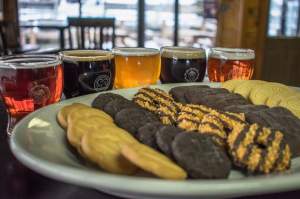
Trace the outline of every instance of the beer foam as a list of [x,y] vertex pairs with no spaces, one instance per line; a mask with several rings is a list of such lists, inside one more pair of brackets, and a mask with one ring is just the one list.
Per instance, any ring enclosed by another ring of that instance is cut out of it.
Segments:
[[18,55],[16,56],[10,56],[2,57],[0,60],[0,68],[20,69],[31,69],[42,68],[53,67],[58,65],[62,63],[58,56],[52,55]]
[[60,57],[61,56],[63,60],[78,61],[78,62],[89,61],[98,61],[111,60],[113,57],[112,53],[110,51],[100,50],[70,50],[68,51],[64,51],[60,53]]
[[206,54],[205,49],[200,48],[188,47],[179,47],[173,46],[175,47],[163,47],[161,51],[161,56],[167,58],[187,59],[199,59],[206,58]]
[[218,59],[233,60],[250,60],[255,59],[255,54],[254,50],[249,49],[231,48],[221,48],[217,47],[219,48],[212,48],[209,57],[210,57]]
[[157,49],[151,48],[147,48],[129,47],[121,47],[119,48],[114,48],[112,51],[114,55],[129,56],[148,56],[155,55],[159,54],[159,50]]

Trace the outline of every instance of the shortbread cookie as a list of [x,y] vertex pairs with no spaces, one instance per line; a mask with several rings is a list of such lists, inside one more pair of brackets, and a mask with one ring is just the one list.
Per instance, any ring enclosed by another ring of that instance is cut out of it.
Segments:
[[73,121],[78,119],[87,117],[91,116],[95,116],[102,117],[102,118],[107,120],[111,122],[113,122],[113,119],[107,114],[103,111],[93,108],[87,107],[89,108],[81,108],[77,110],[70,113],[67,118],[68,124],[72,119]]
[[258,105],[262,105],[266,104],[267,100],[272,96],[278,94],[282,92],[286,92],[290,90],[288,87],[282,84],[278,83],[264,83],[266,84],[261,84],[252,89],[250,94],[249,97],[249,98],[253,104]]
[[173,162],[168,158],[162,154],[147,146],[142,144],[130,144],[132,145],[126,144],[128,145],[122,145],[122,155],[127,159],[140,168],[157,176],[161,178],[167,179],[178,180],[182,180],[186,179],[187,175],[185,171],[180,167]]
[[104,127],[98,130],[102,132],[93,132],[84,134],[82,138],[81,145],[82,151],[87,158],[91,161],[95,163],[104,170],[112,173],[121,174],[133,174],[137,171],[137,167],[121,155],[121,146],[124,144],[134,145],[139,144],[130,134],[123,130],[119,128],[115,127]]
[[284,107],[288,109],[295,115],[299,118],[300,118],[300,95],[296,95],[291,97],[290,97],[283,100],[279,105],[280,106]]
[[67,118],[68,116],[71,112],[80,108],[86,108],[89,106],[79,103],[73,103],[73,104],[65,106],[61,109],[59,111],[57,114],[57,120],[61,127],[63,127],[65,130],[67,127]]
[[235,93],[239,94],[245,98],[246,99],[248,99],[251,92],[253,88],[254,88],[261,84],[265,83],[264,81],[258,80],[246,80],[237,85],[233,91]]
[[111,121],[107,120],[102,117],[96,116],[90,116],[82,118],[72,120],[68,123],[67,136],[68,140],[73,147],[78,148],[79,148],[81,141],[82,136],[86,133],[90,133],[91,132],[100,130],[102,127],[107,126],[115,126],[115,124]]
[[235,88],[246,81],[248,80],[229,80],[227,81],[226,81],[222,83],[221,82],[221,87],[226,89],[231,92],[233,92]]

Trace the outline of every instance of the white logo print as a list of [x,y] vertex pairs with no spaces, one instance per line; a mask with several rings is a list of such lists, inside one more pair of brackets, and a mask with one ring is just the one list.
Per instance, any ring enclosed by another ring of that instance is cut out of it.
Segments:
[[197,81],[197,80],[199,76],[199,70],[196,68],[189,68],[189,69],[185,71],[184,75],[184,79],[188,82],[193,82]]
[[110,84],[110,76],[105,74],[104,75],[100,75],[95,79],[94,84],[94,89],[97,91],[102,91],[107,90]]

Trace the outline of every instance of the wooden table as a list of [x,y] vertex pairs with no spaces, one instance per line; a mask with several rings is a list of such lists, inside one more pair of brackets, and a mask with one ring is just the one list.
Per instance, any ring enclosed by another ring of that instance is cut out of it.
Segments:
[[57,21],[47,22],[48,21],[40,22],[35,21],[31,22],[21,22],[20,27],[23,28],[36,28],[50,30],[57,30],[59,31],[60,49],[64,49],[65,47],[65,41],[64,30],[69,26],[64,22],[55,22]]
[[[91,189],[86,188],[64,183],[42,176],[27,168],[17,161],[12,154],[9,148],[6,135],[6,130],[7,115],[3,105],[0,99],[0,198],[3,199],[81,199],[85,198],[90,199],[121,199],[121,198],[113,196]],[[264,195],[253,197],[244,197],[244,199],[256,198],[261,199],[279,199],[283,198],[296,199],[300,199],[300,190],[297,191]]]

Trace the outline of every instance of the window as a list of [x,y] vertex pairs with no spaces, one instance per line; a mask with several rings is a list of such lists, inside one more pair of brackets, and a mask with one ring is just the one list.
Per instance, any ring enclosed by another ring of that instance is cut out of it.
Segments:
[[[178,45],[182,46],[209,47],[213,46],[216,34],[217,22],[216,18],[217,0],[33,0],[18,0],[19,4],[19,17],[21,28],[21,43],[39,44],[42,48],[53,47],[58,48],[60,35],[58,30],[40,28],[34,27],[35,28],[23,27],[27,24],[62,25],[67,23],[67,17],[75,17],[79,16],[86,17],[112,17],[116,18],[116,46],[136,46],[139,44],[148,47],[158,48],[162,46]],[[141,15],[145,20],[141,19]]]

